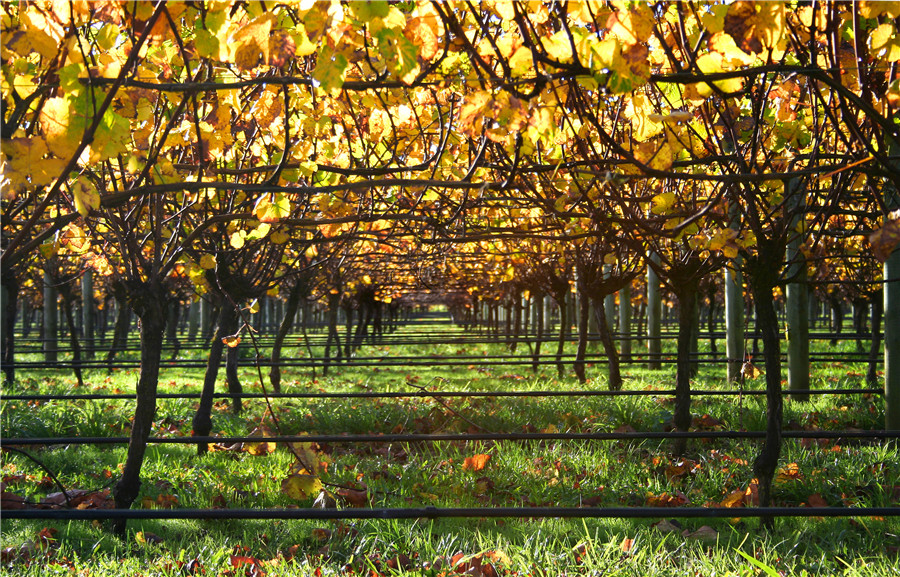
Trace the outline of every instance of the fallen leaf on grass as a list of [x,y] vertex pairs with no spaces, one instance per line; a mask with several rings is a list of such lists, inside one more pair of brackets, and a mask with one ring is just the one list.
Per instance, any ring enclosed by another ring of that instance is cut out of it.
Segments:
[[265,571],[260,560],[253,557],[245,556],[232,555],[230,559],[230,563],[233,568],[238,569],[244,568],[245,574],[257,576],[265,575]]
[[686,539],[692,539],[704,541],[716,541],[718,538],[718,534],[716,530],[708,526],[705,525],[693,532],[686,530],[682,532],[682,536]]
[[393,572],[400,571],[408,571],[412,568],[414,564],[410,557],[402,553],[388,560],[385,564],[387,568]]
[[154,499],[153,497],[144,497],[141,501],[142,508],[147,509],[172,509],[176,507],[178,503],[178,498],[174,495],[169,495],[163,494],[158,496]]
[[673,496],[666,492],[659,495],[655,495],[651,493],[647,493],[646,502],[647,506],[656,507],[678,507],[686,504],[688,501],[687,497],[679,491],[676,491]]
[[292,473],[319,475],[322,471],[322,460],[323,456],[318,450],[318,445],[313,442],[297,442],[289,444],[289,449],[299,461],[292,465]]
[[311,531],[311,535],[314,540],[321,542],[326,541],[332,537],[332,531],[328,529],[322,528],[315,528]]
[[[275,451],[277,445],[273,442],[248,442],[242,444],[242,450],[247,453],[253,456],[265,456]],[[272,433],[264,427],[257,427],[252,430],[248,436],[253,437],[267,437],[272,436]]]
[[683,459],[674,464],[667,467],[665,471],[665,476],[670,483],[689,474],[694,474],[698,472],[701,466],[696,462],[689,459]]
[[651,525],[651,527],[655,528],[663,533],[682,533],[682,528],[680,524],[677,520],[665,520],[665,519]]
[[[52,493],[41,499],[40,503],[44,505],[65,506],[74,499],[82,497],[90,493],[90,491],[78,489],[70,489],[65,492],[67,493],[59,492]],[[67,496],[68,494],[68,502],[67,500]]]
[[619,546],[622,552],[627,554],[631,552],[634,546],[634,539],[625,537]]
[[43,549],[56,545],[56,535],[59,531],[54,528],[43,527],[37,534],[37,541]]
[[587,553],[589,549],[589,543],[580,543],[573,548],[572,551],[576,564],[580,565],[584,562],[584,558]]
[[0,495],[0,509],[9,510],[15,510],[26,509],[28,506],[24,498],[9,492],[2,492]]
[[777,483],[782,483],[794,480],[798,480],[802,478],[798,463],[791,463],[779,469],[775,481]]
[[141,531],[135,534],[135,539],[138,543],[143,545],[150,544],[159,544],[163,543],[163,539],[154,533]]
[[748,495],[745,490],[738,489],[738,490],[733,491],[722,500],[718,505],[718,506],[726,508],[735,508],[744,506]]
[[807,506],[812,507],[828,507],[829,505],[827,501],[818,493],[814,493],[807,498]]
[[0,551],[0,562],[5,563],[13,562],[19,560],[31,560],[37,553],[47,551],[58,546],[58,542],[56,538],[57,529],[44,527],[37,534],[33,540],[27,540],[18,546],[5,548]]
[[703,416],[692,418],[692,426],[701,430],[712,430],[724,428],[724,423],[708,414],[704,414]]
[[509,558],[502,551],[489,551],[484,553],[472,555],[466,555],[458,553],[452,557],[450,563],[453,572],[450,574],[457,574],[475,577],[498,577],[500,573],[494,564],[505,565],[509,565]]
[[228,445],[220,443],[208,443],[208,452],[240,452],[242,448],[242,443],[236,443]]
[[341,497],[347,505],[353,508],[365,508],[368,504],[368,494],[367,490],[358,490],[341,488],[337,491],[337,495]]
[[294,474],[287,477],[282,483],[282,492],[292,499],[299,500],[303,500],[311,498],[319,494],[323,490],[323,485],[320,479],[314,475]]
[[463,468],[465,470],[478,471],[483,470],[491,458],[491,455],[487,454],[477,454],[471,457],[467,457],[464,461]]

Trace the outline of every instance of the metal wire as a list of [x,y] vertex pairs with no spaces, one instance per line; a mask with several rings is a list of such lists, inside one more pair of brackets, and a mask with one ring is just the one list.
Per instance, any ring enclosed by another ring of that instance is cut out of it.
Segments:
[[678,507],[503,507],[477,508],[441,508],[430,506],[417,508],[358,508],[336,509],[299,508],[255,509],[38,509],[4,510],[3,517],[11,519],[76,520],[133,519],[272,519],[291,520],[314,519],[415,519],[462,518],[732,518],[779,517],[900,517],[900,507],[752,507],[730,508]]
[[[338,444],[343,443],[391,443],[489,441],[539,441],[562,440],[566,441],[611,440],[625,440],[634,441],[654,439],[765,439],[766,431],[674,431],[666,432],[653,431],[647,432],[535,433],[474,433],[456,434],[452,433],[414,434],[393,433],[385,434],[344,434],[336,435],[318,434],[287,436],[241,436],[219,437],[208,436],[186,437],[149,437],[147,444],[263,443],[286,443],[309,442]],[[41,438],[0,438],[0,446],[110,444],[128,444],[129,437],[45,437]],[[900,439],[900,431],[879,431],[782,431],[782,438],[879,439]]]
[[[523,391],[431,391],[385,392],[313,393],[240,393],[241,399],[324,399],[371,398],[412,398],[453,397],[463,398],[476,397],[607,397],[630,396],[675,396],[675,389],[663,390],[627,390],[611,391],[607,390]],[[106,400],[119,400],[130,401],[135,400],[135,394],[84,394],[46,395],[33,394],[31,395],[0,395],[0,401],[43,401]],[[885,390],[874,388],[852,388],[848,389],[784,389],[781,395],[833,395],[868,394],[883,395]],[[764,390],[691,390],[691,396],[761,396],[768,393]],[[193,399],[200,398],[200,393],[159,393],[156,399]],[[236,395],[229,393],[214,393],[213,397],[231,399]]]

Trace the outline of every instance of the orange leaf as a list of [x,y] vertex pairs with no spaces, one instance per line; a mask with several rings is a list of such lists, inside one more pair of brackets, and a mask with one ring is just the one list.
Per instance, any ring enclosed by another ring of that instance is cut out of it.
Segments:
[[699,470],[699,466],[696,462],[689,459],[684,459],[675,464],[668,466],[665,471],[665,475],[670,483],[675,480],[681,478],[690,473],[695,473]]
[[232,348],[237,347],[241,341],[241,336],[229,336],[222,338],[222,341],[227,347]]
[[803,477],[800,472],[798,463],[790,463],[779,470],[775,482],[784,482],[792,480],[797,480]]
[[683,493],[676,491],[675,495],[670,495],[669,493],[665,492],[659,495],[648,494],[646,500],[647,505],[653,507],[676,507],[681,506],[687,503],[688,499]]
[[810,507],[828,507],[829,505],[827,501],[818,493],[814,493],[807,498],[807,505]]
[[633,549],[634,539],[625,537],[620,545],[620,549],[625,553],[629,553]]
[[256,572],[256,574],[263,574],[263,569],[261,563],[258,559],[252,557],[244,556],[231,555],[230,562],[232,567],[238,568],[249,565],[248,569]]
[[466,470],[479,471],[485,468],[492,456],[488,454],[477,454],[466,458],[463,465],[463,469]]
[[719,505],[725,508],[732,508],[744,506],[746,500],[747,494],[744,490],[739,489],[732,492],[723,499]]
[[162,509],[171,509],[175,508],[178,503],[178,498],[174,495],[167,495],[163,494],[158,496],[156,500],[157,506]]
[[755,379],[759,377],[763,372],[748,361],[743,364],[741,371],[742,376],[746,379]]
[[744,501],[753,506],[759,506],[759,484],[757,479],[753,479],[750,483],[748,487],[745,492],[747,499]]

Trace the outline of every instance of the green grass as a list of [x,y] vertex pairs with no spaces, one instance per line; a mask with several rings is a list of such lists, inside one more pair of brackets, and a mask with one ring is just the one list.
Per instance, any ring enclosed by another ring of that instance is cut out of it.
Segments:
[[[201,567],[206,575],[282,574],[291,575],[366,573],[447,575],[456,559],[458,571],[476,575],[479,562],[516,575],[897,575],[900,523],[895,519],[780,519],[769,533],[755,520],[678,520],[660,508],[660,519],[471,519],[342,521],[129,521],[129,535],[122,541],[99,523],[2,520],[3,573],[11,575],[185,575]],[[317,459],[328,464],[320,475],[330,493],[340,486],[367,487],[369,507],[644,506],[672,497],[695,507],[718,502],[750,485],[758,441],[692,441],[685,459],[672,457],[668,442],[591,441],[398,443],[339,443],[318,447]],[[494,432],[663,430],[671,416],[671,398],[653,395],[637,397],[478,397],[272,400],[283,433]],[[197,456],[193,446],[153,445],[147,451],[138,506],[158,499],[175,501],[179,508],[312,506],[313,499],[294,501],[280,491],[295,459],[284,447],[261,457],[232,450]],[[785,473],[775,487],[775,504],[791,506],[825,502],[829,505],[897,506],[900,463],[896,446],[865,442],[813,443],[787,439],[782,458]],[[589,383],[557,378],[555,366],[546,365],[535,376],[528,366],[480,366],[474,363],[455,367],[333,367],[327,377],[308,368],[283,370],[283,390],[302,392],[457,390],[587,390],[606,388],[602,365],[589,368]],[[125,436],[128,432],[129,401],[3,401],[0,432],[4,436]],[[71,445],[28,449],[70,489],[99,490],[112,487],[124,457],[124,447]],[[786,402],[785,421],[788,427],[880,428],[884,401],[876,395],[818,396],[811,403]],[[3,394],[133,391],[137,370],[86,370],[86,385],[78,390],[68,373],[46,371],[23,373]],[[763,397],[695,397],[692,411],[711,427],[758,430],[765,426]],[[36,502],[58,489],[35,462],[6,451],[2,467],[6,491]],[[359,352],[363,356],[505,354],[505,344],[391,347],[367,345]],[[250,399],[238,418],[223,401],[214,409],[214,434],[244,436],[264,420],[265,402]],[[160,400],[155,435],[189,435],[195,400]],[[826,363],[814,365],[813,387],[864,387],[862,365]],[[652,372],[637,365],[625,365],[626,389],[671,389],[675,367]],[[160,392],[198,391],[203,370],[163,366]],[[699,389],[728,388],[721,365],[702,365],[695,386]],[[260,391],[256,370],[241,369],[246,391]],[[478,454],[491,455],[483,470],[472,470],[465,460]],[[45,528],[56,531],[48,541],[37,536]],[[747,390],[763,388],[760,379],[746,383]],[[854,342],[841,342],[840,350],[854,350]],[[814,343],[814,350],[831,351],[830,345]],[[184,357],[199,358],[203,351],[188,351]],[[287,349],[286,359],[306,352]]]

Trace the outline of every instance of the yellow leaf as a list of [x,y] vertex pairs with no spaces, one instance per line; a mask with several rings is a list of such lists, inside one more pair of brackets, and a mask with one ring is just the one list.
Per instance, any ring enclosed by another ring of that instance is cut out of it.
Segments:
[[246,25],[241,27],[234,36],[234,61],[237,66],[245,70],[256,67],[262,62],[268,62],[270,57],[269,50],[269,41],[275,16],[274,12],[265,12]]
[[859,4],[860,15],[864,18],[869,19],[876,18],[882,14],[886,14],[892,18],[900,17],[900,5],[894,0],[887,0],[867,1],[863,0]]
[[[697,60],[697,67],[705,74],[711,74],[723,71],[723,55],[717,52],[711,52],[700,56]],[[732,79],[723,80],[712,82],[715,86],[727,94],[738,92],[743,88],[743,78],[734,78]],[[704,96],[708,96],[712,94],[712,90],[707,83],[701,83],[696,86],[699,93]]]
[[98,192],[91,182],[85,178],[79,178],[71,189],[76,210],[79,214],[86,217],[92,210],[96,210],[100,205],[100,196]]
[[[265,456],[275,451],[276,447],[276,443],[272,442],[248,442],[242,444],[242,451],[243,451],[253,456]],[[250,432],[249,436],[253,437],[258,436],[262,437],[271,436],[271,432],[268,429],[257,427]]]
[[229,243],[231,247],[235,249],[239,249],[243,247],[245,243],[246,231],[240,230],[235,232],[231,235]]
[[647,142],[636,145],[634,151],[636,159],[642,163],[656,170],[668,170],[674,161],[674,154],[672,149],[668,142],[664,142],[660,145],[654,142]]
[[316,66],[312,73],[312,77],[321,89],[327,92],[331,92],[339,88],[343,85],[345,72],[350,63],[343,54],[337,53],[327,45],[323,45],[322,49],[318,55]]
[[96,39],[98,46],[104,50],[109,50],[114,46],[119,34],[120,30],[118,26],[109,22],[103,26],[97,34]]
[[870,33],[870,45],[873,51],[877,54],[894,42],[895,38],[895,31],[892,23],[883,23]]
[[258,299],[254,299],[249,307],[249,311],[251,314],[255,314],[259,312],[260,308],[260,305]]
[[729,35],[723,32],[718,32],[709,39],[707,44],[710,50],[714,51],[722,55],[725,61],[731,66],[749,65],[754,61],[754,57],[740,49],[735,43],[734,39]]
[[491,99],[491,93],[484,91],[478,91],[468,96],[461,109],[458,124],[463,133],[472,136],[480,133],[484,118],[484,110]]
[[22,56],[27,56],[33,52],[38,53],[45,61],[54,58],[59,48],[58,43],[48,34],[40,28],[29,25],[25,27],[25,31],[16,32],[8,39],[4,39],[9,49]]
[[676,196],[674,192],[664,192],[653,197],[651,211],[652,213],[661,215],[667,213],[675,203],[676,199]]
[[287,233],[280,230],[277,230],[271,233],[270,239],[273,244],[283,244],[289,239],[289,235]]
[[748,361],[743,363],[741,371],[742,376],[746,379],[755,379],[762,375],[762,371],[753,365],[751,362]]
[[305,500],[316,496],[322,491],[323,485],[321,481],[317,476],[304,474],[292,474],[285,479],[282,483],[282,492],[290,498],[297,500]]
[[291,474],[299,474],[318,475],[321,467],[320,465],[323,456],[317,451],[318,445],[313,442],[295,442],[290,444],[290,450],[298,460],[292,465]]
[[194,44],[199,56],[205,58],[210,58],[216,60],[221,60],[221,47],[220,42],[217,36],[210,32],[199,27],[195,33]]
[[625,114],[626,118],[631,119],[632,125],[632,138],[640,142],[646,141],[659,134],[664,130],[664,126],[662,122],[663,116],[654,112],[653,104],[647,96],[640,92],[636,92],[626,105]]
[[270,195],[266,194],[260,197],[254,207],[254,215],[263,223],[272,223],[288,216],[291,210],[291,204],[289,198],[281,193],[277,193]]
[[642,3],[634,3],[630,10],[621,10],[612,14],[607,21],[607,28],[624,43],[629,45],[647,41],[652,33],[655,19],[649,5]]
[[780,469],[775,480],[776,483],[783,483],[789,481],[801,479],[803,476],[797,463],[789,463]]
[[73,112],[70,101],[61,97],[48,98],[42,107],[39,122],[47,145],[50,151],[59,158],[68,159],[75,153],[80,143],[84,127],[84,118]]
[[778,2],[757,2],[757,21],[755,33],[765,48],[772,49],[776,48],[784,36],[785,32],[785,7],[784,3]]
[[201,258],[199,264],[201,268],[206,269],[212,269],[216,267],[216,259],[214,255],[208,254],[204,254]]

